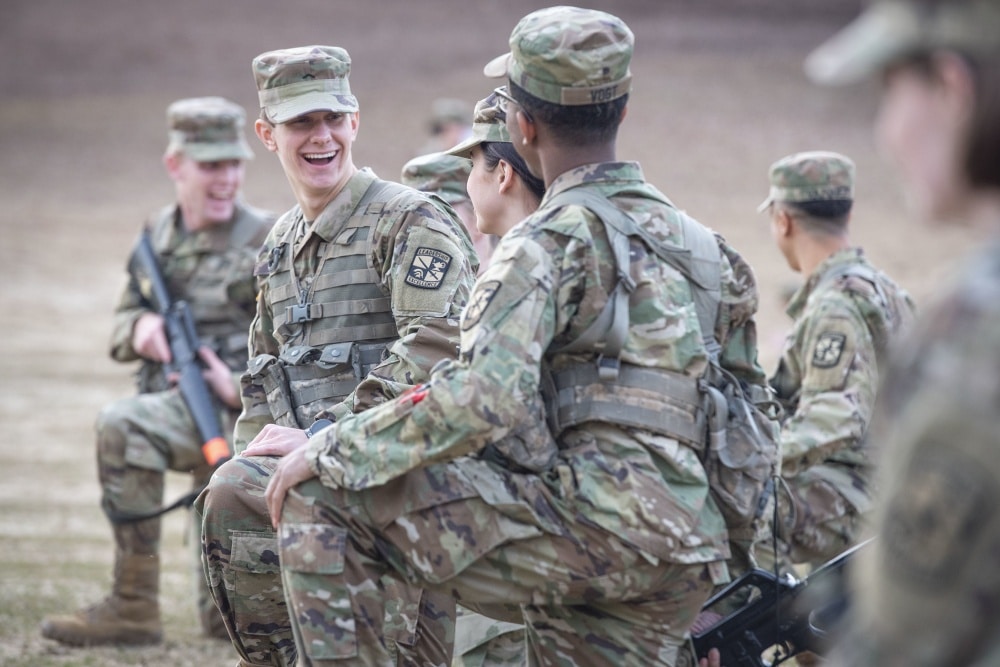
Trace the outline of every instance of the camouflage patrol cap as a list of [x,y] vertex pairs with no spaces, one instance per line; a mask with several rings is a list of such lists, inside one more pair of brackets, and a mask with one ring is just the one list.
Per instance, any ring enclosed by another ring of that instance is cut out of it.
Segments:
[[261,107],[272,122],[282,123],[309,112],[323,110],[338,112],[358,112],[358,102],[350,91],[348,79],[352,62],[347,51],[339,47],[313,45],[266,52],[254,58],[252,65]]
[[432,104],[432,109],[431,120],[432,124],[459,123],[468,123],[469,111],[468,104],[463,100],[452,98],[437,98]]
[[952,49],[973,54],[995,51],[1000,47],[1000,0],[938,0],[933,2],[910,0],[876,0],[856,19],[812,52],[805,61],[805,72],[817,83],[833,85],[853,83],[879,71],[900,58],[941,49]]
[[511,139],[505,123],[507,115],[501,110],[502,98],[494,91],[487,97],[476,103],[474,114],[471,136],[452,148],[446,151],[447,154],[464,158],[470,158],[473,147],[485,142],[499,142],[510,143]]
[[243,131],[245,112],[241,106],[221,97],[200,97],[177,100],[169,106],[166,113],[168,129],[168,153],[182,153],[190,159],[200,162],[237,159],[241,160],[253,158],[254,154],[247,143]]
[[797,203],[814,201],[853,200],[855,167],[853,161],[841,154],[823,151],[812,151],[793,154],[783,158],[771,165],[769,174],[770,180],[770,194],[758,208],[758,212],[764,211],[775,202]]
[[555,6],[536,11],[522,18],[514,28],[509,38],[510,52],[494,59],[484,67],[484,74],[491,78],[508,76],[510,81],[537,98],[560,105],[572,106],[605,103],[628,94],[631,88],[631,73],[629,68],[634,42],[634,35],[621,19],[605,12],[568,6]]
[[419,156],[412,159],[403,166],[401,177],[402,183],[421,191],[436,194],[450,204],[468,200],[467,181],[472,166],[469,160],[442,152],[438,152]]

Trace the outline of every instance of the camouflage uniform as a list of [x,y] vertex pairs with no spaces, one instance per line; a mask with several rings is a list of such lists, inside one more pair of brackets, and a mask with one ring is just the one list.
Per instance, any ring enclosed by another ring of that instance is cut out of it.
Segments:
[[[236,448],[239,453],[267,423],[306,429],[318,418],[339,419],[391,399],[406,388],[427,378],[434,363],[457,354],[459,316],[468,298],[477,265],[468,237],[449,207],[407,187],[378,179],[369,168],[358,171],[315,220],[307,221],[297,205],[278,220],[261,251],[255,272],[261,282],[257,313],[250,332],[251,363],[242,379],[244,409],[236,425]],[[297,659],[282,588],[276,539],[263,495],[278,458],[238,457],[220,467],[195,506],[201,515],[207,574],[213,594],[244,664],[292,665]],[[335,47],[304,47],[261,54],[253,61],[263,108],[276,123],[318,108],[350,113],[358,110],[347,83],[350,61],[346,51]],[[450,656],[454,602],[441,595],[438,607],[433,596],[397,586],[395,617],[413,619],[412,627],[395,620],[395,631],[386,631],[402,661],[421,659],[442,665]],[[417,615],[422,619],[417,643]]]
[[[848,248],[832,253],[817,267],[791,299],[785,311],[794,321],[775,374],[770,381],[785,410],[781,434],[783,493],[778,494],[782,556],[794,563],[822,564],[855,542],[872,501],[871,462],[862,442],[873,409],[880,370],[889,345],[912,320],[913,305],[909,297],[891,279],[868,262],[860,248]],[[826,151],[794,154],[776,162],[771,169],[772,194],[760,207],[765,208],[774,201],[799,202],[853,199],[854,164],[846,157]],[[765,563],[771,560],[763,544],[765,553],[757,553]]]
[[[727,534],[697,452],[666,433],[599,420],[550,433],[540,392],[543,368],[594,367],[597,350],[562,351],[598,318],[619,275],[604,224],[583,206],[548,203],[574,189],[598,193],[664,241],[684,245],[679,213],[647,182],[637,164],[613,162],[581,166],[556,177],[538,211],[503,237],[492,264],[478,282],[462,319],[461,360],[440,365],[429,382],[390,403],[343,420],[311,439],[305,455],[318,477],[293,488],[286,497],[280,527],[282,573],[299,644],[314,665],[340,659],[346,664],[385,664],[387,656],[380,642],[386,588],[401,580],[421,582],[497,619],[524,621],[531,664],[671,665],[686,631],[713,586],[726,580]],[[636,284],[628,303],[628,327],[621,354],[622,366],[694,381],[708,362],[690,287],[681,274],[640,243],[633,244],[631,266],[621,268]],[[511,36],[552,27],[551,35],[615,47],[618,55],[583,51],[583,65],[592,69],[597,58],[609,67],[593,81],[599,100],[626,95],[632,34],[617,18],[598,12],[554,7],[525,17]],[[749,382],[765,384],[756,359],[753,316],[757,295],[751,271],[719,240],[724,295],[717,330],[724,364]],[[654,411],[669,404],[666,396],[651,391],[646,405]],[[554,43],[544,39],[538,47],[551,52]]]
[[[151,513],[163,505],[165,470],[192,472],[194,489],[202,488],[212,473],[202,454],[200,435],[179,391],[169,387],[161,364],[140,357],[132,346],[133,326],[142,315],[154,311],[149,287],[132,277],[123,288],[116,307],[110,353],[117,362],[143,361],[137,375],[140,394],[118,400],[103,408],[97,420],[97,466],[102,489],[102,506],[112,521],[116,545],[116,588],[126,562],[139,561],[154,585],[158,571],[160,518],[121,523],[119,516]],[[256,290],[253,268],[256,255],[275,217],[244,204],[237,204],[232,219],[194,232],[186,231],[179,205],[167,206],[149,221],[152,244],[172,299],[188,302],[199,338],[234,372],[234,385],[247,361],[247,333],[255,310]],[[196,98],[175,102],[168,110],[171,148],[196,161],[246,159],[253,156],[242,135],[244,112],[239,106],[219,98]],[[207,588],[200,563],[200,548],[196,550],[195,578],[202,631],[209,636],[227,637]],[[218,410],[224,433],[231,433],[238,411],[219,405]],[[77,644],[63,634],[58,619],[47,624],[46,636]],[[155,587],[147,598],[156,603]],[[92,636],[82,643],[99,643]]]
[[[1000,493],[1000,460],[997,437],[1000,378],[994,365],[1000,361],[1000,238],[983,239],[981,250],[962,260],[958,274],[924,307],[913,330],[895,350],[885,375],[869,438],[878,453],[878,502],[872,520],[877,539],[859,555],[852,576],[850,627],[828,662],[833,665],[928,667],[932,665],[1000,665],[1000,599],[1000,515],[994,510]],[[957,51],[975,57],[978,75],[996,77],[1000,30],[1000,3],[993,0],[926,5],[913,2],[875,2],[854,22],[814,52],[806,63],[811,76],[822,83],[847,83],[889,67],[900,56]],[[973,202],[996,196],[981,186],[966,194]]]

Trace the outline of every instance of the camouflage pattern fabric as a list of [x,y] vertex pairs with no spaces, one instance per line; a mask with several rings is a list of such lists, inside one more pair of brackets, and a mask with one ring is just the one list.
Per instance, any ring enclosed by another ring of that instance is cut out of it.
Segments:
[[[672,664],[686,631],[714,585],[726,582],[727,534],[697,454],[670,437],[643,430],[593,422],[566,430],[560,437],[557,462],[542,474],[518,472],[476,455],[499,438],[523,438],[524,447],[535,445],[546,430],[538,396],[542,360],[557,366],[579,356],[553,352],[580,335],[601,312],[615,278],[613,254],[601,221],[579,206],[547,208],[544,200],[536,213],[505,236],[463,316],[461,359],[438,367],[431,381],[397,400],[341,420],[309,441],[307,457],[320,478],[291,493],[281,523],[282,571],[298,642],[311,659],[337,656],[349,664],[383,664],[385,657],[377,639],[383,612],[381,581],[398,576],[445,592],[485,613],[490,606],[521,604],[531,664]],[[630,325],[621,356],[624,362],[699,375],[707,359],[691,292],[681,274],[640,245],[633,248],[640,258],[630,267],[637,284],[630,301]],[[587,165],[563,174],[552,183],[545,200],[567,188],[592,188],[645,223],[652,234],[682,244],[678,214],[645,180],[637,163]],[[745,380],[763,386],[765,377],[756,363],[755,313],[757,294],[752,273],[734,268],[735,252],[719,243],[724,294],[717,329],[724,365]]]
[[[192,234],[180,234],[180,214],[176,207],[165,208],[152,223],[154,246],[172,296],[189,301],[197,329],[234,371],[234,383],[247,362],[246,337],[255,307],[255,281],[251,274],[257,251],[273,221],[273,216],[244,206],[237,206],[234,221]],[[164,475],[167,470],[193,473],[193,488],[201,488],[211,473],[201,453],[199,434],[178,390],[170,389],[120,399],[103,408],[97,419],[97,467],[102,490],[102,505],[107,513],[146,513],[160,508],[164,500]],[[131,346],[131,330],[136,319],[147,310],[139,286],[130,279],[123,290],[116,309],[111,355],[122,362],[138,358]],[[153,555],[159,553],[160,519],[114,525],[117,547],[124,553]],[[200,549],[197,549],[198,575],[198,604],[204,630],[218,629],[217,616],[200,569]],[[221,408],[219,414],[224,432],[231,432],[237,412]]]
[[[389,400],[415,383],[428,379],[431,368],[442,359],[454,357],[457,352],[459,315],[468,299],[478,262],[461,222],[415,191],[406,188],[406,195],[382,213],[369,233],[373,235],[371,264],[376,268],[382,290],[391,297],[393,315],[400,337],[388,347],[387,358],[342,401],[320,402],[322,415],[338,419]],[[277,542],[263,495],[277,460],[271,457],[238,457],[220,467],[195,505],[202,523],[207,578],[241,657],[250,664],[291,665],[298,658],[280,580]],[[393,592],[404,605],[392,611],[390,624],[398,631],[387,636],[399,641],[391,647],[405,663],[407,650],[422,651],[420,659],[444,665],[450,655],[453,638],[453,600],[444,601],[433,618],[420,616],[421,592],[401,585]],[[304,290],[312,283],[322,262],[321,248],[337,237],[376,176],[367,168],[355,175],[310,228],[294,241],[294,268]],[[261,282],[258,312],[251,329],[250,353],[278,355],[297,339],[287,331],[276,331],[272,306],[276,298],[265,274]],[[234,432],[238,452],[272,419],[265,392],[244,376],[243,410]],[[438,289],[415,287],[409,279],[419,248],[450,256],[451,264]],[[297,206],[276,224],[260,253],[259,266],[264,266],[299,214]],[[418,633],[422,643],[414,645]]]
[[[821,564],[856,542],[864,516],[871,507],[871,460],[861,442],[871,418],[881,369],[890,345],[913,320],[913,304],[906,293],[868,262],[858,247],[835,252],[820,265],[790,301],[786,311],[796,324],[787,338],[781,360],[771,382],[786,411],[781,431],[783,493],[779,493],[781,556],[795,563]],[[770,545],[763,545],[757,552],[764,565],[774,559],[766,553]]]
[[283,123],[303,114],[322,109],[336,112],[353,113],[359,110],[358,100],[351,93],[349,82],[351,59],[347,51],[339,47],[316,45],[271,51],[257,56],[251,64],[257,87],[260,106],[272,123]]
[[877,539],[861,554],[851,583],[856,610],[850,630],[830,664],[928,667],[932,665],[1000,665],[1000,617],[992,611],[1000,607],[1000,561],[996,547],[1000,538],[1000,514],[993,510],[1000,495],[1000,459],[998,445],[1000,375],[994,370],[1000,356],[1000,243],[994,238],[980,253],[963,261],[962,274],[923,310],[912,335],[903,340],[888,369],[870,435],[872,445],[878,452],[879,505],[872,518]]

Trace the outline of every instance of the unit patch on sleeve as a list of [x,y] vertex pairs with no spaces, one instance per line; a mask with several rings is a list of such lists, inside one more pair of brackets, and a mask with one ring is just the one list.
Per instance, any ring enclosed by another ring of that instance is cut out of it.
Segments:
[[496,280],[484,282],[476,286],[474,293],[464,313],[461,328],[463,331],[467,331],[476,325],[480,320],[483,314],[503,284]]
[[846,338],[844,334],[831,332],[827,332],[820,335],[817,341],[812,359],[813,366],[820,368],[831,368],[836,366],[839,362],[844,349]]
[[439,288],[448,272],[453,258],[447,253],[434,248],[424,247],[418,247],[405,278],[405,283],[418,288],[435,290]]

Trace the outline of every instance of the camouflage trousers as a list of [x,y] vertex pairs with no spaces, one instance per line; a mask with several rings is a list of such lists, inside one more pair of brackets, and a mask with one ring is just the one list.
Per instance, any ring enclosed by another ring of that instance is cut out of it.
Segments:
[[[211,591],[236,648],[245,664],[284,666],[316,662],[300,658],[287,605],[281,573],[284,558],[279,556],[277,537],[272,527],[264,495],[269,480],[280,459],[273,457],[237,457],[219,467],[195,504],[196,515],[201,520],[205,567]],[[454,602],[448,595],[431,593],[393,579],[381,585],[385,617],[379,619],[378,652],[381,657],[389,656],[383,664],[416,665],[448,667],[454,640]],[[318,628],[319,633],[337,633],[335,628]]]
[[[871,507],[866,476],[833,464],[820,464],[784,481],[783,490],[778,496],[778,512],[780,524],[777,531],[779,571],[791,571],[791,564],[805,564],[816,568],[858,542],[866,526],[866,518]],[[775,558],[774,547],[771,543],[761,543],[754,549],[760,566],[769,569],[773,568]]]
[[[167,470],[192,473],[194,489],[200,488],[207,480],[211,472],[201,453],[199,435],[181,396],[176,390],[170,390],[122,398],[104,407],[97,418],[97,468],[102,491],[102,507],[110,519],[122,515],[147,513],[162,507],[164,500],[165,474]],[[158,555],[160,546],[161,520],[155,518],[140,521],[113,523],[116,547],[124,553]],[[222,631],[218,612],[209,593],[201,565],[200,541],[192,539],[194,583],[199,620],[204,634],[218,637]]]
[[[381,638],[388,589],[397,581],[408,581],[451,595],[460,603],[495,618],[508,619],[512,605],[521,608],[528,665],[575,666],[602,665],[628,666],[673,665],[686,632],[713,587],[707,565],[677,565],[646,556],[615,536],[582,521],[559,519],[563,527],[559,535],[544,531],[531,519],[536,508],[512,495],[502,499],[503,489],[515,489],[508,472],[490,469],[482,460],[464,459],[415,471],[380,487],[358,492],[327,488],[314,479],[297,486],[287,496],[281,519],[279,541],[283,577],[297,644],[312,664],[389,665]],[[570,507],[562,506],[555,514],[570,517]],[[488,488],[489,503],[480,494],[480,488]]]

